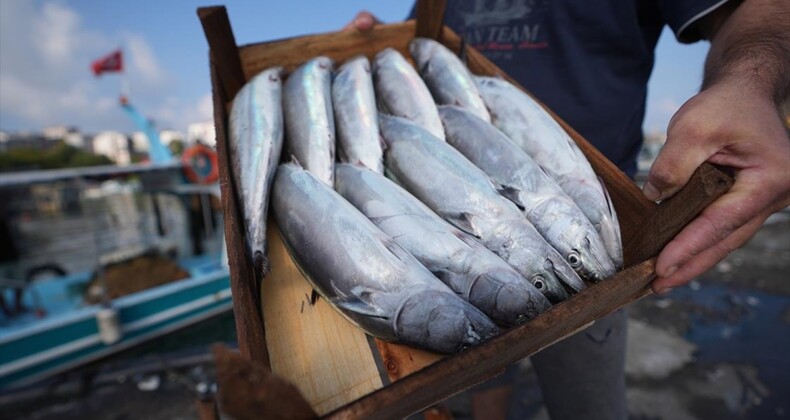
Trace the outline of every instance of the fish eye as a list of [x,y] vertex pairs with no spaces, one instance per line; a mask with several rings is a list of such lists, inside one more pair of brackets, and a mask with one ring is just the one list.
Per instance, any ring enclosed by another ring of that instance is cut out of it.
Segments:
[[581,264],[581,260],[580,256],[577,252],[573,251],[568,254],[567,259],[568,263],[574,268],[578,268]]
[[532,283],[538,290],[542,290],[545,286],[545,282],[544,278],[540,275],[535,275],[532,279]]

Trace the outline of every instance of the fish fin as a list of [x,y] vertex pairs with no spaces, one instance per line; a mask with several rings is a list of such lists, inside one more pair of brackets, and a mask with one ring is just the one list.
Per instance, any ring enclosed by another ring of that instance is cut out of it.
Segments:
[[291,154],[290,157],[290,162],[298,166],[303,169],[304,169],[304,167],[299,161],[296,157],[295,155]]
[[385,234],[381,240],[383,245],[395,256],[400,260],[404,261],[409,260],[412,255],[393,239]]
[[380,146],[382,151],[382,154],[386,151],[388,147],[386,142],[381,134],[379,133],[378,137]]
[[525,208],[524,202],[520,200],[519,195],[522,190],[516,187],[504,185],[500,185],[497,189],[500,195],[501,195],[514,203],[520,210],[524,210]]
[[480,233],[478,229],[474,226],[474,216],[468,213],[463,212],[456,214],[448,214],[444,215],[445,220],[446,220],[460,230],[469,234],[476,238],[480,238]]
[[615,209],[612,201],[605,184],[602,178],[599,176],[597,177],[601,187],[601,189],[604,195],[608,210],[608,212],[612,217],[614,221],[617,221],[617,217]]
[[462,231],[457,229],[454,229],[452,233],[460,240],[465,244],[470,247],[472,247],[478,244],[474,238],[465,232]]
[[366,316],[383,319],[388,319],[389,317],[380,309],[357,297],[352,295],[353,296],[348,296],[338,297],[331,300],[331,303],[337,307],[344,310]]
[[436,277],[443,283],[450,288],[453,292],[461,297],[464,297],[464,292],[457,289],[458,284],[455,284],[454,280],[457,276],[457,275],[447,270],[441,269],[437,269],[431,272]]

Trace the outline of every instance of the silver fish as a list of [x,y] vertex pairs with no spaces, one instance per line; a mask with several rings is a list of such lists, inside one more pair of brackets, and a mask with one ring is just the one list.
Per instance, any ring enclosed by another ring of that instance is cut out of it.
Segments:
[[524,150],[545,170],[553,177],[562,188],[577,204],[600,233],[609,254],[617,267],[623,267],[622,242],[616,212],[603,183],[597,176],[585,156],[563,128],[531,97],[505,80],[486,77],[475,77],[480,92],[491,114],[493,124]]
[[437,104],[444,105],[455,105],[463,107],[485,121],[490,122],[490,117],[470,72],[461,60],[449,49],[435,40],[426,38],[415,38],[410,43],[409,48],[420,74],[431,92]]
[[349,60],[338,69],[332,81],[332,96],[337,134],[339,159],[343,162],[359,163],[383,175],[383,151],[378,129],[376,104],[369,60],[364,56],[358,56]]
[[488,175],[500,188],[500,192],[520,207],[533,225],[553,247],[563,255],[570,266],[583,278],[593,281],[599,281],[614,274],[616,270],[598,233],[580,209],[531,157],[494,126],[462,108],[453,106],[439,106],[439,112],[445,127],[448,142]]
[[336,190],[385,233],[402,246],[457,294],[474,305],[499,325],[512,326],[532,318],[550,307],[550,303],[536,288],[526,281],[509,265],[475,240],[447,223],[416,198],[391,181],[361,165],[337,164],[336,169]]
[[305,63],[290,74],[284,83],[283,106],[288,152],[325,184],[333,186],[335,156],[335,131],[331,92],[331,75],[333,67],[332,61],[326,57],[316,57]]
[[486,174],[449,145],[439,140],[418,126],[404,119],[380,114],[379,124],[382,135],[387,145],[385,152],[385,172],[393,179],[444,219],[463,231],[479,239],[481,243],[511,265],[525,278],[553,302],[561,301],[569,296],[562,283],[577,291],[585,287],[581,279],[556,251],[547,243],[513,203],[500,195]]
[[430,92],[421,78],[409,62],[397,51],[390,47],[379,52],[374,59],[374,76],[375,92],[379,109],[384,113],[408,119],[421,126],[435,136],[444,140],[443,128],[433,99]]
[[266,239],[266,229],[269,194],[281,153],[283,142],[283,117],[281,104],[282,84],[281,78],[283,70],[280,66],[262,71],[243,86],[234,98],[229,119],[230,123],[229,150],[231,162],[231,171],[237,195],[241,201],[241,207],[245,228],[245,238],[247,250],[258,273],[266,275],[269,271],[268,246]]
[[321,295],[351,321],[372,335],[387,340],[400,342],[444,353],[452,353],[476,344],[498,333],[498,328],[483,313],[458,297],[397,243],[369,221],[366,217],[334,191],[296,164],[284,164],[279,167],[273,190],[273,206],[276,219],[285,243],[298,266]]

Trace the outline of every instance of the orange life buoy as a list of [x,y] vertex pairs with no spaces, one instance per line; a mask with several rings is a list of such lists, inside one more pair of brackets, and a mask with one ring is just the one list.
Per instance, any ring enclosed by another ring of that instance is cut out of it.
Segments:
[[202,144],[197,144],[185,149],[180,159],[184,165],[183,170],[184,174],[190,182],[201,184],[210,184],[216,182],[219,177],[217,154],[209,147]]

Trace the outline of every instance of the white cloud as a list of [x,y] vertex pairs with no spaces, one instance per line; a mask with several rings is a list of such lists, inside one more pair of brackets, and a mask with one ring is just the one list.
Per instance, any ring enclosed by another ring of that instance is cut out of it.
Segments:
[[89,66],[92,61],[121,46],[124,50],[126,65],[124,77],[130,86],[131,99],[145,114],[156,118],[158,128],[169,127],[184,130],[189,123],[210,117],[210,95],[207,115],[203,96],[195,104],[175,96],[165,97],[161,92],[175,92],[175,79],[166,71],[157,57],[157,53],[142,34],[119,29],[117,33],[104,32],[90,26],[75,8],[57,1],[47,0],[41,3],[24,0],[0,0],[0,129],[38,129],[54,125],[75,125],[86,131],[116,130],[131,131],[135,128],[117,105],[121,82],[118,75],[110,74],[97,79],[90,73]]
[[148,82],[155,83],[164,81],[166,74],[159,64],[152,49],[141,35],[134,34],[130,34],[125,37],[127,50],[130,70],[143,76]]

